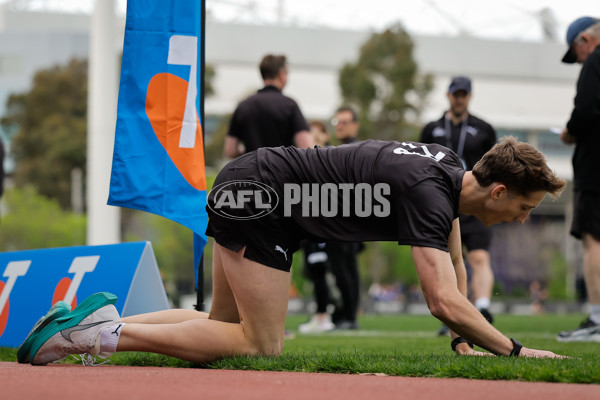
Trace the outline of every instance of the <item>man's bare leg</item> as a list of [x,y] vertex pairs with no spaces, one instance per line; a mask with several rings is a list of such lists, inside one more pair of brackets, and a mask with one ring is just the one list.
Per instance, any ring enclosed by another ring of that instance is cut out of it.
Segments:
[[584,250],[584,258],[583,262],[584,268],[584,273],[589,302],[591,304],[600,304],[600,241],[595,239],[594,237],[588,234],[584,234],[583,238]]
[[181,309],[171,309],[169,310],[159,311],[131,316],[123,318],[122,321],[125,323],[159,324],[173,323],[177,323],[195,319],[208,319],[208,313],[193,310]]
[[240,323],[240,317],[236,300],[224,270],[223,265],[221,246],[217,246],[216,241],[213,250],[213,269],[212,273],[213,281],[213,295],[209,317],[211,319],[225,322],[236,323]]
[[590,319],[599,326],[600,324],[600,241],[588,234],[584,234],[583,238],[584,250],[584,258],[583,262],[584,266],[584,273],[590,308]]
[[[118,351],[145,351],[163,354],[195,362],[208,362],[219,358],[236,355],[279,355],[283,347],[285,319],[289,292],[290,274],[285,272],[268,267],[242,257],[244,249],[236,253],[215,243],[213,258],[213,271],[217,271],[215,276],[222,274],[217,280],[215,297],[209,319],[197,318],[177,323],[153,324],[128,323],[123,327],[117,348]],[[240,322],[224,322],[215,318],[232,321],[236,320],[233,303],[239,315]]]
[[473,298],[476,308],[480,309],[485,309],[489,308],[494,280],[494,276],[491,266],[489,252],[482,249],[470,251],[467,255],[468,261],[472,269],[472,278],[471,283]]
[[559,332],[557,340],[563,342],[596,342],[600,341],[600,242],[589,234],[583,234],[584,255],[583,259],[584,273],[590,311],[589,318],[583,321],[577,329]]
[[[235,322],[239,323],[239,317],[235,300],[228,283],[223,270],[219,252],[216,250],[214,257],[217,261],[213,263],[213,297],[211,309],[211,319],[214,319],[226,322]],[[168,310],[136,315],[121,319],[124,323],[165,324],[177,323],[195,319],[205,319],[209,318],[209,313],[192,310],[176,309]]]

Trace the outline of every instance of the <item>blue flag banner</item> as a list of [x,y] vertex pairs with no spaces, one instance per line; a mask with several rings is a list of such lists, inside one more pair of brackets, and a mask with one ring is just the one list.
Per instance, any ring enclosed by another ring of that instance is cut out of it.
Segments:
[[206,242],[206,184],[202,128],[199,113],[202,93],[201,83],[202,20],[203,4],[201,0],[128,0],[118,104],[114,151],[108,204],[137,209],[160,215],[186,226],[195,233],[194,244],[201,252]]

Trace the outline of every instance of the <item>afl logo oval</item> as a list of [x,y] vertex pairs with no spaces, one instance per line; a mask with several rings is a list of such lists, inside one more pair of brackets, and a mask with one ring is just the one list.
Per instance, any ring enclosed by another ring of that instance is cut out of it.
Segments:
[[239,220],[247,220],[260,218],[269,214],[275,210],[279,202],[279,196],[271,187],[261,182],[245,180],[237,180],[222,183],[212,188],[207,199],[207,204],[210,210],[221,217]]

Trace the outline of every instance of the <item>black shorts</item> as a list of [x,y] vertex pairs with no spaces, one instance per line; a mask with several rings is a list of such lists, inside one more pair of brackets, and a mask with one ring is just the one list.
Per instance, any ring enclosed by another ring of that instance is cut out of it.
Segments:
[[575,191],[573,200],[574,210],[573,219],[570,232],[576,238],[581,239],[584,233],[592,235],[596,240],[600,240],[600,192],[579,191]]
[[[228,163],[219,173],[207,200],[208,205],[207,212],[209,217],[206,235],[213,237],[218,244],[236,252],[245,247],[244,257],[248,259],[279,270],[290,272],[293,254],[298,248],[300,239],[296,233],[298,228],[293,226],[293,222],[280,216],[277,210],[257,218],[248,219],[247,216],[257,214],[250,204],[235,216],[228,218],[223,216],[215,211],[215,196],[211,196],[218,186],[233,181],[242,181],[263,182],[258,168],[256,152],[250,152]],[[227,185],[233,191],[248,188],[244,186]]]
[[489,251],[491,240],[491,229],[487,227],[475,216],[459,214],[459,217],[461,233],[461,243],[466,246],[467,251],[480,250],[484,250]]

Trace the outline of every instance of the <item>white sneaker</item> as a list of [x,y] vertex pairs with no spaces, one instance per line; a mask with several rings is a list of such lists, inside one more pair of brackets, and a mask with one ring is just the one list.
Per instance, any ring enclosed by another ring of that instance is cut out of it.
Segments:
[[589,318],[588,318],[582,322],[579,327],[573,330],[569,331],[563,331],[558,334],[557,339],[560,342],[600,342],[600,324],[596,324]]
[[321,317],[314,315],[309,322],[299,325],[299,333],[318,333],[331,331],[335,329],[335,325],[331,322],[331,316]]
[[[42,365],[65,358],[68,354],[89,354],[98,355],[100,351],[100,343],[98,337],[102,329],[120,323],[120,317],[113,304],[107,304],[85,315],[76,312],[77,308],[67,316],[57,319],[41,331],[31,350],[31,363],[35,365]],[[100,357],[107,358],[112,354],[104,353]]]

